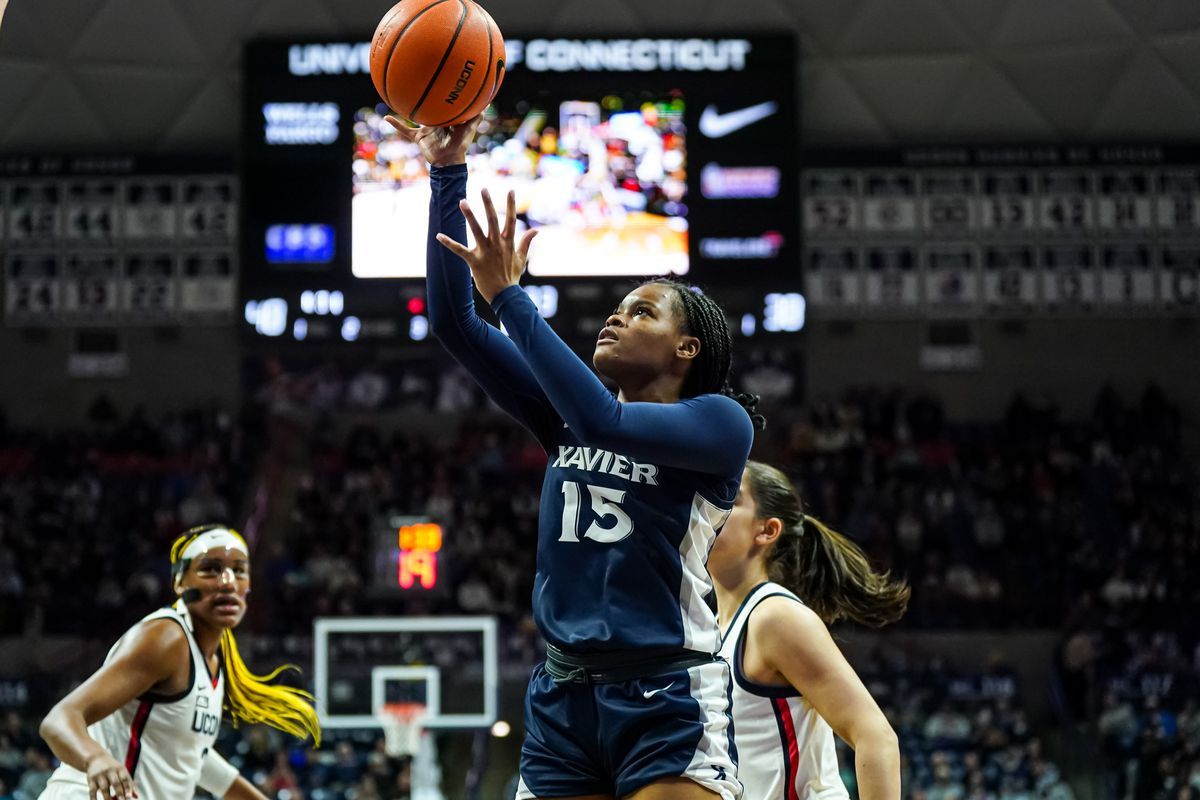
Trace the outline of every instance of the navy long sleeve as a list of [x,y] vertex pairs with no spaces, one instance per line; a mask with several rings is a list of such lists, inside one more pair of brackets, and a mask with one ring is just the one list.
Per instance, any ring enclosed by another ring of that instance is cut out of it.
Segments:
[[427,251],[427,292],[432,330],[445,347],[473,376],[495,402],[532,432],[547,451],[552,448],[564,421],[580,439],[602,447],[681,468],[722,475],[739,473],[749,452],[753,431],[748,415],[733,399],[709,394],[672,403],[620,403],[545,322],[521,287],[511,287],[493,299],[493,307],[508,329],[511,339],[477,315],[469,266],[435,240],[439,231],[464,244],[467,226],[457,203],[465,197],[467,174],[465,165],[431,169],[432,190]]
[[457,204],[465,195],[466,167],[433,168],[427,260],[428,301],[433,332],[497,403],[534,433],[550,456],[541,493],[533,609],[538,628],[550,644],[580,652],[679,649],[704,653],[716,653],[720,639],[715,617],[705,600],[712,588],[704,562],[733,505],[753,438],[749,416],[733,399],[711,394],[672,403],[621,403],[547,325],[521,287],[508,287],[491,304],[507,329],[509,337],[477,316],[469,267],[435,240],[438,232],[465,243],[467,227]]
[[620,402],[542,319],[531,299],[518,287],[507,288],[493,299],[492,305],[551,404],[572,431],[584,442],[669,466],[718,475],[740,474],[752,445],[753,427],[747,413],[734,399],[721,395],[709,394],[672,403]]
[[443,345],[472,375],[492,399],[532,433],[548,451],[552,446],[555,432],[562,424],[521,354],[508,338],[476,314],[473,284],[468,265],[438,242],[435,237],[440,232],[461,243],[466,244],[466,223],[458,204],[466,195],[467,169],[465,165],[431,168],[431,196],[427,246],[427,296],[431,329]]

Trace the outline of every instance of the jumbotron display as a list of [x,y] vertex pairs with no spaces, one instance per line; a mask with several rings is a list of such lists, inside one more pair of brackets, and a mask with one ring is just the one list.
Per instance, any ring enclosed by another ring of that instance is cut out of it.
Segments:
[[[530,280],[564,287],[585,279],[672,275],[715,284],[761,283],[764,292],[799,287],[799,206],[796,164],[795,43],[789,36],[742,38],[587,39],[508,39],[507,76],[498,96],[485,113],[470,161],[469,199],[476,205],[485,186],[496,196],[515,191],[520,226],[540,229],[530,260]],[[367,43],[273,41],[250,44],[244,62],[243,303],[282,300],[296,310],[305,291],[341,292],[345,314],[361,319],[366,334],[383,329],[382,316],[402,310],[406,288],[415,290],[424,274],[429,176],[419,152],[393,132],[370,79]]]

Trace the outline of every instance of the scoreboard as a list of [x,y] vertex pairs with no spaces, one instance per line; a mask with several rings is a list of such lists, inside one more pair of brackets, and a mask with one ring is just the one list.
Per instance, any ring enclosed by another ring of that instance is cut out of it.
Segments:
[[236,221],[237,183],[229,164],[125,157],[12,157],[0,159],[0,260],[3,270],[4,321],[11,326],[229,321],[236,303]]
[[442,551],[444,532],[441,525],[425,517],[397,515],[385,515],[372,520],[373,540],[370,591],[377,596],[394,596],[398,594],[439,594],[444,592],[446,583],[439,578],[446,568]]
[[[517,197],[518,225],[539,229],[525,281],[545,314],[569,321],[557,331],[594,338],[603,320],[639,276],[674,275],[715,287],[742,331],[791,332],[802,326],[800,252],[795,40],[790,36],[758,35],[742,37],[575,37],[506,39],[507,75],[471,151],[468,199],[477,203],[481,187],[500,197],[511,188]],[[428,335],[423,292],[430,175],[423,158],[391,129],[370,78],[368,41],[273,41],[249,43],[243,61],[241,304],[248,341],[272,347],[418,342]]]
[[807,153],[801,175],[806,299],[826,317],[873,315],[882,316],[1068,314],[1193,314],[1200,310],[1200,151],[1156,146],[994,147],[921,148],[888,153],[822,151]]

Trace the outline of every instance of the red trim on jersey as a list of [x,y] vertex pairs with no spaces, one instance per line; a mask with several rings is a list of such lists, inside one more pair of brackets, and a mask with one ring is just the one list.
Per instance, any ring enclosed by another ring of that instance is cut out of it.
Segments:
[[217,657],[218,661],[217,668],[215,672],[210,667],[207,657],[203,658],[207,674],[209,675],[213,689],[216,689],[218,684],[223,665],[223,658],[219,651]]
[[130,738],[125,759],[125,766],[131,777],[133,777],[139,761],[141,749],[141,738],[151,710],[154,704],[152,702],[143,700],[139,705],[131,725]]
[[790,704],[786,698],[773,698],[772,703],[780,730],[782,743],[787,761],[786,770],[786,800],[799,800],[798,792],[795,785],[799,770],[799,750],[797,737],[791,713]]

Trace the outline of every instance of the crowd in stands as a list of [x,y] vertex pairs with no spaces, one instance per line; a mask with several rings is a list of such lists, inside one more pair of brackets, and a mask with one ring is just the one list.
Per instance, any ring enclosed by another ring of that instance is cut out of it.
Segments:
[[[1001,663],[983,673],[955,672],[938,659],[919,659],[899,650],[873,653],[867,662],[859,665],[863,679],[892,722],[901,740],[904,797],[924,800],[1073,800],[1074,794],[1056,765],[1050,760],[1023,709],[1020,687],[1013,673]],[[384,738],[376,732],[329,732],[329,742],[316,751],[267,727],[233,728],[226,726],[216,747],[272,800],[393,800],[407,797],[411,783],[412,761],[388,756]],[[0,733],[0,786],[24,787],[17,800],[33,799],[50,766],[44,752],[30,736],[33,721],[10,715]],[[843,778],[854,792],[854,756],[842,745],[840,756]],[[459,773],[445,775],[447,791],[461,792],[464,776]]]
[[227,520],[239,513],[256,468],[259,436],[254,425],[218,409],[199,409],[151,421],[139,410],[122,419],[106,401],[99,401],[92,409],[88,428],[51,433],[32,433],[0,427],[0,635],[79,634],[104,637],[120,632],[132,622],[130,609],[150,611],[169,597],[167,554],[172,540],[185,528],[212,520]]
[[[872,653],[867,662],[858,665],[860,675],[896,730],[902,749],[902,783],[906,796],[918,800],[1033,800],[1073,800],[1074,794],[1056,765],[1046,755],[1042,739],[1037,736],[1023,707],[1020,685],[1013,671],[999,659],[983,672],[972,673],[952,670],[939,658],[919,660],[900,650]],[[839,760],[847,787],[855,786],[853,754],[840,742]]]
[[[285,521],[255,543],[255,591],[247,633],[251,655],[293,640],[299,653],[316,615],[457,613],[499,615],[505,663],[527,666],[541,655],[530,617],[536,517],[545,456],[529,436],[493,413],[473,385],[453,370],[413,370],[398,377],[366,366],[349,380],[327,365],[300,377],[281,368],[268,369],[255,410],[236,415],[210,408],[152,420],[98,403],[85,430],[34,434],[0,426],[0,634],[77,634],[110,640],[137,617],[170,597],[165,552],[174,535],[189,525],[220,518],[242,526],[255,511],[255,495],[283,436],[288,486]],[[1200,668],[1200,621],[1177,610],[1197,608],[1200,584],[1189,577],[1200,553],[1200,475],[1184,453],[1181,414],[1153,386],[1131,402],[1105,389],[1086,418],[1067,419],[1048,401],[1016,396],[1002,420],[951,423],[936,400],[873,389],[786,413],[773,412],[801,389],[775,355],[754,358],[744,380],[766,398],[771,436],[762,438],[755,456],[783,465],[794,477],[812,513],[856,539],[878,563],[911,582],[914,598],[900,628],[1062,629],[1063,716],[1076,721],[1097,720],[1114,798],[1190,798],[1200,791],[1200,715],[1195,684]],[[1062,796],[1063,786],[1012,696],[972,697],[911,690],[941,681],[883,668],[871,677],[904,741],[910,794],[936,800]],[[376,563],[377,543],[395,516],[430,517],[446,526],[440,590],[419,598],[381,590],[391,576]],[[292,774],[311,798],[336,781],[339,745],[317,758],[254,744],[256,732],[235,745],[256,748],[254,767],[280,785]],[[48,763],[36,745],[0,728],[0,797]],[[461,413],[449,432],[420,430],[337,412],[405,408]],[[371,781],[394,788],[404,777],[393,767],[378,766]],[[372,745],[359,743],[355,763],[369,765]]]
[[[1194,643],[1178,630],[1120,629],[1085,630],[1072,637],[1068,644],[1076,649],[1088,648],[1088,689],[1097,706],[1094,715],[1104,757],[1110,766],[1106,787],[1111,796],[1121,798],[1196,798],[1200,792],[1200,651],[1183,643]],[[1178,619],[1181,628],[1195,621]]]
[[[1189,579],[1189,566],[1200,553],[1200,478],[1179,450],[1179,414],[1152,389],[1138,404],[1123,407],[1113,393],[1102,394],[1090,420],[1063,421],[1052,406],[1018,398],[999,422],[949,424],[934,401],[872,391],[817,405],[796,419],[775,418],[756,455],[783,464],[795,478],[812,513],[852,536],[880,564],[907,578],[914,588],[910,611],[900,625],[923,628],[1030,628],[1078,625],[1111,611],[1130,623],[1147,624],[1200,600],[1200,584]],[[91,430],[37,436],[0,432],[0,632],[105,632],[115,610],[160,602],[166,595],[166,548],[174,534],[193,523],[245,515],[265,435],[257,417],[208,411],[174,415],[153,424],[141,416],[95,423]],[[366,424],[346,428],[316,422],[301,429],[302,445],[289,456],[301,473],[289,524],[256,549],[260,595],[264,583],[289,614],[271,614],[264,622],[274,633],[305,631],[316,614],[382,611],[372,594],[374,537],[390,515],[428,516],[444,524],[448,591],[430,601],[410,601],[430,612],[499,613],[517,623],[528,614],[538,500],[545,457],[531,438],[503,419],[483,414],[484,400],[466,391],[459,428],[438,437]],[[87,599],[73,588],[81,582],[96,589]]]

